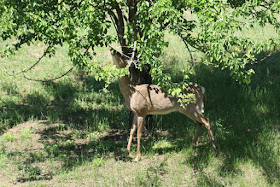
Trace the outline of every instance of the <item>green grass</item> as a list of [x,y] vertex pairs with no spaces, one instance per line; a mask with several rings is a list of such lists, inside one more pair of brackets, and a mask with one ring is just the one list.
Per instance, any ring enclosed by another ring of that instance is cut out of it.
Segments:
[[[28,81],[20,77],[8,76],[5,72],[19,71],[32,65],[42,53],[44,46],[38,42],[32,47],[24,47],[14,56],[0,61],[0,186],[63,186],[67,185],[78,186],[256,186],[280,186],[280,119],[279,112],[280,68],[278,60],[280,56],[277,52],[256,66],[252,66],[256,72],[250,85],[240,85],[233,80],[227,71],[221,71],[212,67],[196,63],[191,79],[204,86],[207,94],[206,115],[210,118],[217,145],[217,153],[212,153],[205,128],[199,138],[200,146],[194,148],[190,145],[196,129],[195,123],[178,113],[174,113],[163,116],[154,116],[154,125],[141,141],[143,158],[138,164],[134,163],[129,159],[122,160],[126,145],[128,134],[128,113],[123,104],[124,100],[116,83],[110,85],[108,94],[102,91],[104,83],[95,81],[91,75],[87,76],[76,70],[60,80],[50,83],[44,83]],[[181,72],[189,70],[189,57],[183,43],[176,37],[167,35],[170,45],[161,58],[167,63],[171,63],[165,68],[172,73],[174,80],[180,80],[182,76]],[[36,78],[42,79],[59,75],[68,70],[71,66],[67,57],[65,48],[60,48],[58,54],[50,59],[46,58],[34,69],[25,75]],[[100,55],[96,57],[108,64],[112,60],[108,54],[109,49],[99,49]],[[132,156],[136,154],[135,140],[132,149]],[[264,34],[255,36],[259,39]],[[250,31],[252,36],[256,31]],[[271,29],[266,32],[271,34]]]

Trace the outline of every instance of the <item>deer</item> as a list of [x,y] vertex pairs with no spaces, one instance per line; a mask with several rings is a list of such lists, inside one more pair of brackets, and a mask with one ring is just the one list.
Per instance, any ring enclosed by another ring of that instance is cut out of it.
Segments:
[[[204,111],[205,101],[205,88],[201,86],[196,83],[190,83],[185,93],[191,93],[195,95],[195,100],[193,103],[183,104],[183,105],[179,102],[179,98],[174,97],[164,92],[159,86],[151,84],[147,84],[133,85],[131,82],[129,77],[127,75],[120,77],[118,81],[120,90],[125,100],[125,104],[128,109],[133,112],[134,116],[133,119],[133,123],[131,128],[127,146],[126,157],[130,154],[132,140],[137,128],[137,147],[136,156],[134,160],[135,162],[139,161],[141,157],[140,148],[140,141],[141,139],[145,121],[145,117],[148,115],[162,115],[171,113],[176,111],[181,113],[188,117],[197,123],[197,129],[193,139],[192,144],[194,147],[197,146],[197,142],[200,131],[202,126],[203,126],[207,129],[212,148],[214,151],[216,148],[214,137],[210,125],[209,118],[207,118],[203,115]],[[124,68],[129,65],[129,59],[127,58],[117,51],[111,48],[111,53],[113,61],[117,68]]]

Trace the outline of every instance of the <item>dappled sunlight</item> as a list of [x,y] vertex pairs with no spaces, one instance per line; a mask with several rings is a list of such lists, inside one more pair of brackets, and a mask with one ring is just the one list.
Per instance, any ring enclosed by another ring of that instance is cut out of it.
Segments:
[[[36,83],[17,78],[9,77],[1,70],[1,77],[0,91],[1,95],[0,116],[0,180],[8,184],[26,185],[30,182],[35,185],[46,184],[67,184],[77,180],[83,181],[84,175],[88,177],[86,184],[145,185],[165,185],[175,181],[174,185],[183,186],[201,186],[205,185],[214,186],[227,186],[236,185],[235,180],[240,185],[259,185],[266,186],[279,184],[280,174],[280,156],[279,152],[280,130],[279,106],[280,100],[279,89],[280,78],[279,53],[277,52],[258,65],[253,67],[256,72],[249,85],[240,85],[231,78],[226,70],[222,71],[206,65],[196,64],[190,80],[198,83],[206,88],[206,102],[205,115],[209,118],[217,146],[216,153],[211,150],[206,129],[202,128],[198,141],[198,146],[192,148],[192,142],[196,129],[196,124],[180,113],[174,113],[163,116],[154,116],[153,126],[146,129],[144,133],[141,145],[143,156],[141,162],[134,164],[132,158],[124,158],[129,131],[128,121],[128,112],[124,105],[124,100],[116,83],[111,84],[107,91],[102,90],[105,82],[99,82],[94,79],[94,75],[86,75],[77,70],[72,72],[69,76],[57,81],[46,83]],[[172,71],[186,68],[182,58],[173,58],[165,57],[177,64],[174,70],[171,64],[167,69],[172,73],[174,80],[181,80],[183,75]],[[136,151],[136,137],[134,137],[132,147],[132,156]]]
[[[279,116],[277,112],[279,108],[278,104],[280,99],[279,94],[280,87],[277,83],[280,79],[279,75],[280,69],[273,67],[278,66],[276,61],[271,61],[275,56],[279,57],[278,52],[255,68],[256,74],[252,78],[252,83],[248,85],[240,85],[229,80],[228,72],[208,71],[203,67],[203,75],[200,69],[196,69],[200,78],[199,83],[206,87],[207,99],[206,110],[210,119],[212,119],[213,132],[216,139],[218,149],[217,153],[218,158],[223,158],[224,163],[222,169],[235,175],[235,170],[239,170],[235,163],[245,162],[249,162],[251,167],[257,167],[258,172],[265,176],[266,179],[260,177],[260,180],[269,182],[269,184],[279,183],[278,178],[280,178],[279,161],[279,145],[279,140],[280,134],[276,129],[279,122]],[[219,126],[215,125],[217,119],[219,119]],[[270,142],[274,142],[272,146]],[[263,72],[264,68],[267,71]],[[274,73],[272,74],[272,69]]]
[[[15,180],[17,184],[25,184],[32,181],[36,183],[42,181],[52,184],[57,183],[65,177],[71,175],[77,170],[87,167],[89,174],[103,181],[109,180],[111,176],[106,175],[102,178],[99,174],[108,170],[109,165],[114,167],[111,172],[116,172],[118,166],[122,172],[112,174],[118,179],[126,175],[127,184],[151,184],[152,180],[155,184],[164,184],[172,179],[177,180],[178,186],[191,183],[195,185],[204,184],[220,186],[232,185],[236,179],[245,186],[250,180],[252,185],[263,184],[264,186],[278,184],[280,176],[279,151],[280,137],[278,108],[279,94],[279,78],[280,70],[275,62],[268,61],[279,55],[275,54],[256,68],[256,75],[252,77],[252,83],[248,85],[240,85],[232,80],[228,73],[203,65],[196,66],[195,73],[191,79],[206,87],[206,115],[210,120],[217,146],[216,153],[211,150],[206,129],[202,128],[197,147],[192,147],[191,143],[196,129],[196,124],[180,113],[174,113],[163,116],[154,116],[153,126],[148,128],[144,133],[142,144],[143,158],[140,162],[141,167],[134,164],[131,158],[124,158],[129,131],[128,122],[128,113],[123,104],[123,99],[116,84],[110,85],[106,94],[102,90],[104,83],[95,81],[91,76],[81,76],[76,72],[68,79],[55,82],[38,84],[41,89],[36,88],[31,85],[28,92],[17,84],[8,84],[8,81],[1,85],[2,101],[0,105],[1,132],[0,149],[1,161],[0,168],[10,165],[4,170],[8,173],[14,171]],[[136,137],[133,138],[132,155],[136,153]],[[139,178],[131,176],[131,169],[140,173]],[[60,179],[56,174],[61,172],[65,173]],[[146,181],[146,177],[151,177],[150,181]],[[172,172],[177,174],[170,178]],[[15,162],[9,165],[11,159]],[[3,175],[9,181],[7,174]],[[95,173],[90,170],[94,167]],[[125,184],[116,182],[114,184]]]

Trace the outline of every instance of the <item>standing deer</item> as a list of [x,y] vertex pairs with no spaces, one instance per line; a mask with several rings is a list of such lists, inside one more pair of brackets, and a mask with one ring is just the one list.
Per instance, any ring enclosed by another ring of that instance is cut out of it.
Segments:
[[[190,83],[186,93],[193,93],[195,96],[195,103],[190,103],[183,106],[178,102],[178,98],[169,95],[162,91],[160,87],[156,85],[147,84],[137,85],[132,85],[129,76],[124,76],[119,79],[119,84],[120,90],[125,99],[125,103],[127,108],[134,113],[134,117],[129,139],[127,146],[127,153],[129,155],[133,136],[137,128],[137,151],[135,161],[139,161],[141,155],[140,152],[140,142],[144,125],[146,115],[151,115],[158,114],[162,115],[177,111],[185,115],[196,122],[197,126],[197,130],[192,143],[195,147],[197,143],[198,136],[200,132],[202,125],[204,125],[208,131],[209,136],[212,147],[214,150],[216,148],[214,139],[213,134],[210,127],[209,119],[203,116],[204,111],[205,97],[205,89],[197,84]],[[125,68],[128,64],[128,60],[123,57],[120,53],[114,50],[111,50],[112,57],[115,64],[118,68]]]

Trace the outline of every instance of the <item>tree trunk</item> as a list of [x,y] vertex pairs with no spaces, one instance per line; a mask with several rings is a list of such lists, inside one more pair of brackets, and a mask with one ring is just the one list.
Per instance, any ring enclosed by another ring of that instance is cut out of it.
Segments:
[[130,74],[130,78],[132,82],[132,84],[136,85],[141,84],[152,84],[152,79],[150,73],[150,66],[149,64],[145,64],[141,71],[139,68],[135,67],[135,64],[131,63],[133,64],[129,67]]
[[[140,1],[134,0],[127,0],[128,11],[127,14],[128,15],[128,19],[124,19],[125,17],[122,11],[122,10],[117,2],[112,3],[112,7],[116,10],[116,16],[113,11],[112,13],[111,11],[111,16],[113,17],[112,21],[114,22],[116,26],[116,30],[118,34],[119,43],[120,43],[122,49],[122,53],[128,58],[134,58],[131,60],[136,60],[137,54],[136,56],[137,52],[136,49],[133,49],[127,46],[133,42],[137,41],[137,35],[142,36],[137,17],[137,3]],[[140,69],[136,67],[134,63],[131,63],[133,64],[129,67],[130,75],[130,79],[133,85],[142,84],[150,84],[152,83],[152,79],[150,73],[150,65],[147,64],[142,67],[142,71],[140,71]],[[134,32],[134,38],[133,38],[135,41],[127,41],[127,38],[124,37],[125,31],[125,26],[126,26],[131,27],[131,28]],[[146,125],[149,129],[152,125],[152,117],[147,115],[146,120]],[[133,116],[130,111],[129,121],[130,127],[132,124],[133,120]],[[125,21],[127,24],[125,25]]]

